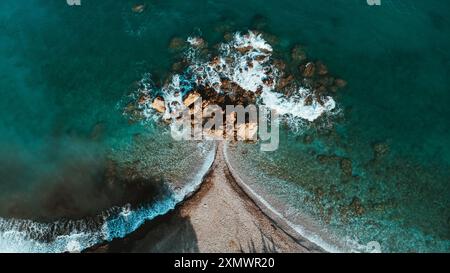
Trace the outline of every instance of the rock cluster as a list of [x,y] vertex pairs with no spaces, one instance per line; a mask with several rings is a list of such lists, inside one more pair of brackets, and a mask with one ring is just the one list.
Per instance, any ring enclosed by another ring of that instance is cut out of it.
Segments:
[[[225,110],[226,105],[237,105],[264,104],[270,107],[274,105],[280,110],[288,109],[299,117],[312,121],[323,112],[334,107],[334,103],[330,104],[331,97],[326,96],[345,86],[345,81],[330,76],[328,69],[323,63],[308,61],[303,47],[295,46],[291,52],[291,64],[299,65],[298,74],[290,73],[285,62],[272,58],[272,47],[264,38],[271,36],[251,31],[246,34],[237,33],[229,37],[225,37],[229,42],[216,46],[219,54],[210,54],[205,40],[199,37],[190,37],[186,40],[179,38],[173,38],[169,45],[170,50],[185,52],[182,60],[172,65],[176,73],[162,87],[150,86],[146,85],[139,89],[141,94],[136,107],[127,110],[140,109],[147,115],[153,111],[160,114],[165,121],[179,117],[173,114],[179,112],[182,107],[192,107],[194,101],[201,97],[203,101],[202,112],[206,109],[208,105],[216,105]],[[254,136],[257,126],[250,124],[245,124],[246,134],[242,128],[237,128],[237,134]],[[286,110],[280,114],[290,114]],[[290,107],[283,107],[284,102]]]

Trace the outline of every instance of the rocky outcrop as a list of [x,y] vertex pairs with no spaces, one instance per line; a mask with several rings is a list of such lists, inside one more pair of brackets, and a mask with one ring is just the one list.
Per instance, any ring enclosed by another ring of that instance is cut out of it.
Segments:
[[[208,50],[206,41],[199,37],[190,37],[185,40],[178,37],[172,38],[169,45],[170,50],[179,51],[184,50],[184,57],[174,64],[172,68],[175,72],[161,87],[150,84],[139,87],[142,95],[138,101],[135,109],[142,110],[154,109],[157,113],[163,113],[162,120],[170,121],[175,119],[168,117],[178,111],[180,107],[189,107],[192,115],[194,110],[192,106],[196,100],[201,98],[203,102],[202,111],[209,105],[216,105],[225,110],[227,105],[240,105],[244,106],[272,103],[271,107],[276,107],[285,102],[289,104],[289,109],[297,107],[310,107],[304,110],[293,109],[284,114],[296,113],[301,118],[312,122],[323,113],[334,109],[335,105],[330,93],[345,85],[345,81],[337,80],[331,76],[326,65],[319,61],[308,61],[303,46],[295,46],[291,51],[291,58],[287,61],[273,58],[273,47],[267,40],[277,40],[269,34],[250,31],[246,34],[229,34],[229,42],[218,45],[214,49],[219,54],[201,53]],[[253,138],[254,128],[253,124],[247,124],[236,132],[239,138],[245,139]],[[346,168],[344,172],[345,176],[351,176],[351,171]],[[244,127],[250,130],[250,137],[246,135]],[[146,111],[143,115],[149,115],[155,113]],[[295,73],[299,66],[300,72]]]
[[160,113],[164,113],[166,110],[165,103],[163,99],[159,97],[156,97],[152,103],[152,108],[156,110],[156,111]]
[[311,62],[310,62],[305,65],[300,66],[300,71],[303,77],[307,78],[311,78],[315,76],[316,68],[315,64]]

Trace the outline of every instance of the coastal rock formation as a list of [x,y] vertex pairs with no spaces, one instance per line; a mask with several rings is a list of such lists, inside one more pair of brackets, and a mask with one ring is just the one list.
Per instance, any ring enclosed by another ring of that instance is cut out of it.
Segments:
[[[321,116],[332,112],[336,105],[333,99],[329,94],[339,87],[344,86],[344,82],[329,76],[328,68],[322,63],[310,61],[299,67],[303,80],[298,81],[295,75],[288,72],[288,65],[282,60],[272,58],[273,48],[266,40],[270,35],[253,31],[243,34],[239,33],[231,34],[227,41],[214,47],[217,54],[207,54],[208,49],[206,41],[200,37],[190,37],[185,40],[175,37],[170,41],[169,48],[176,51],[184,50],[183,59],[175,63],[173,68],[175,72],[162,86],[157,86],[150,81],[142,81],[139,88],[140,98],[135,108],[141,110],[144,118],[155,118],[155,112],[159,114],[162,120],[169,122],[179,118],[184,108],[192,108],[193,103],[198,99],[202,99],[202,111],[209,105],[216,105],[225,111],[226,105],[241,105],[245,107],[249,105],[263,105],[276,111],[282,118],[286,118],[293,127],[297,127],[305,121],[312,122]],[[257,126],[248,124],[236,131],[236,137],[244,139],[252,139],[257,130]],[[301,46],[295,46],[291,53],[292,63],[306,62],[306,54]],[[215,135],[221,134],[220,130],[211,132]],[[249,134],[244,133],[244,127],[250,130]]]

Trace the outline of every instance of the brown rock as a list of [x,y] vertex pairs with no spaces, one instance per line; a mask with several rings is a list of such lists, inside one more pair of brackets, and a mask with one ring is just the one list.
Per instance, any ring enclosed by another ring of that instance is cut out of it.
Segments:
[[159,97],[156,97],[152,104],[152,108],[161,113],[164,113],[166,110],[165,103],[163,99]]
[[301,70],[303,77],[308,78],[312,78],[315,74],[316,68],[314,63],[309,62],[304,66],[302,66],[300,70]]
[[281,78],[278,82],[277,86],[275,87],[279,90],[283,89],[291,83],[294,79],[293,75],[289,75],[288,77]]
[[143,95],[139,98],[138,103],[140,105],[142,105],[147,104],[150,99],[150,97],[149,96],[145,94],[146,95]]
[[187,97],[185,98],[183,104],[187,107],[191,106],[194,102],[201,98],[200,94],[196,92],[191,92],[193,93],[189,93]]
[[254,60],[258,62],[262,62],[268,57],[265,55],[259,55],[255,57],[254,56]]
[[235,49],[242,54],[244,54],[248,52],[254,48],[251,46],[248,46],[244,47],[240,47]]

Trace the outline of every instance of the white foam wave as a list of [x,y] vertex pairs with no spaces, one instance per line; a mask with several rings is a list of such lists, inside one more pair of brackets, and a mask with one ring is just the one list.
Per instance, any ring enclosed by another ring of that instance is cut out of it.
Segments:
[[[200,186],[204,176],[211,166],[214,160],[215,152],[215,148],[209,151],[200,169],[188,184],[179,189],[174,189],[172,195],[167,196],[152,204],[133,210],[127,205],[120,208],[114,208],[98,217],[100,223],[90,222],[92,220],[64,221],[59,221],[51,223],[41,223],[28,220],[6,219],[0,217],[0,252],[9,253],[47,253],[78,252],[97,244],[117,238],[121,238],[134,231],[138,228],[146,221],[167,213],[192,194]],[[62,230],[65,233],[58,235]]]

